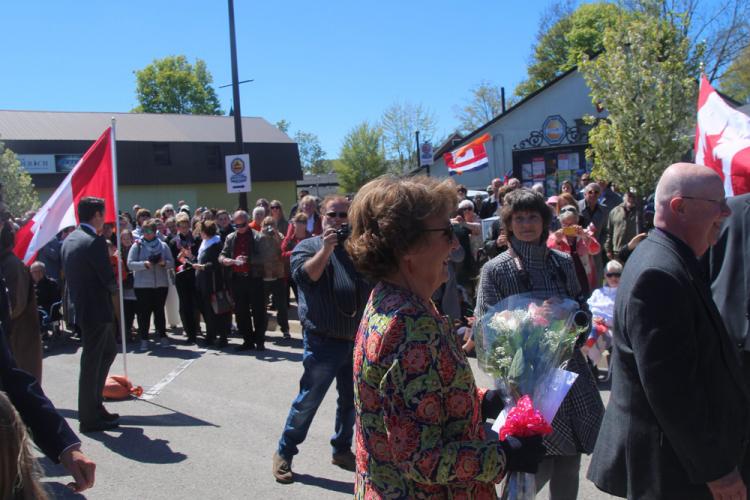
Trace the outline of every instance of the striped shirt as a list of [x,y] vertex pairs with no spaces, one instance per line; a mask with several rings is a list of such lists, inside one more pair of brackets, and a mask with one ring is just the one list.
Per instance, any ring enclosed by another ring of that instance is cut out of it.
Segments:
[[328,337],[353,341],[372,287],[356,269],[344,247],[336,246],[323,273],[318,281],[312,281],[303,266],[311,258],[323,247],[322,236],[302,240],[294,249],[291,256],[291,274],[299,289],[298,309],[300,320],[305,331]]

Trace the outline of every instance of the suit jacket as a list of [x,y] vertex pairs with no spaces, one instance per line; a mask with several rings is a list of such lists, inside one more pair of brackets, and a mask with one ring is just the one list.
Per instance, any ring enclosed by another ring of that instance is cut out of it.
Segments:
[[80,226],[64,240],[62,250],[63,269],[67,285],[76,313],[76,323],[82,327],[90,326],[114,321],[113,308],[111,295],[116,289],[115,277],[109,258],[105,239],[93,233],[90,229]]
[[693,253],[686,244],[669,234],[657,228],[637,247],[627,264],[619,287],[615,304],[612,368],[612,392],[587,476],[601,489],[615,495],[641,499],[711,499],[706,483],[726,475],[741,464],[750,434],[750,396],[744,382],[737,351],[730,340]]
[[710,249],[702,260],[708,273],[714,300],[723,318],[731,338],[740,349],[750,351],[750,270],[750,200],[750,193],[728,198],[728,204],[732,211],[732,215],[726,219],[717,244]]
[[44,454],[56,463],[59,463],[59,457],[64,450],[80,441],[63,418],[56,410],[54,406],[45,395],[40,385],[33,376],[17,367],[9,348],[5,331],[9,320],[9,303],[4,279],[0,276],[0,350],[0,390],[5,392],[25,423],[31,431],[34,441]]

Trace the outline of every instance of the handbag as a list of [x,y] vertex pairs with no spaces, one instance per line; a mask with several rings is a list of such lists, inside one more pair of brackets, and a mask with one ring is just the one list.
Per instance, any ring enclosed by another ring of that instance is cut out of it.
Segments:
[[212,272],[213,287],[214,291],[210,297],[210,301],[213,312],[217,315],[220,315],[233,312],[234,303],[230,293],[226,288],[219,290],[216,289],[216,279],[213,269]]

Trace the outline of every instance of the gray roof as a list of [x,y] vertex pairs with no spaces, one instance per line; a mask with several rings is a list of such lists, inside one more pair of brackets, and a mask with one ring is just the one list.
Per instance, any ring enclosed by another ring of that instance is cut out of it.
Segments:
[[[206,142],[229,143],[234,142],[234,119],[230,116],[90,112],[61,112],[0,110],[0,140],[96,140],[110,124],[112,118],[116,118],[116,138],[121,141],[175,142]],[[295,143],[291,138],[263,118],[255,117],[242,117],[243,138],[245,143]]]

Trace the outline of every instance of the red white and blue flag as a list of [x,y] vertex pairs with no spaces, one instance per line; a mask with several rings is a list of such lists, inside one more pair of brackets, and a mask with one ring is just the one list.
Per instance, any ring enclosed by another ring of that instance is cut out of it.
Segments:
[[704,74],[701,80],[697,111],[697,122],[695,142],[695,163],[707,166],[715,170],[723,178],[726,196],[732,196],[750,192],[750,117],[727,104],[711,86]]
[[80,199],[87,196],[99,197],[105,199],[105,222],[115,222],[115,209],[114,196],[111,128],[107,128],[100,137],[82,157],[45,204],[37,212],[33,218],[16,233],[14,253],[28,265],[34,260],[39,250],[56,236],[61,230],[78,224],[78,217],[75,209]]
[[485,143],[491,139],[490,134],[484,134],[478,138],[459,148],[450,152],[444,154],[444,159],[449,171],[450,175],[461,175],[462,173],[487,167],[489,162],[485,146]]

